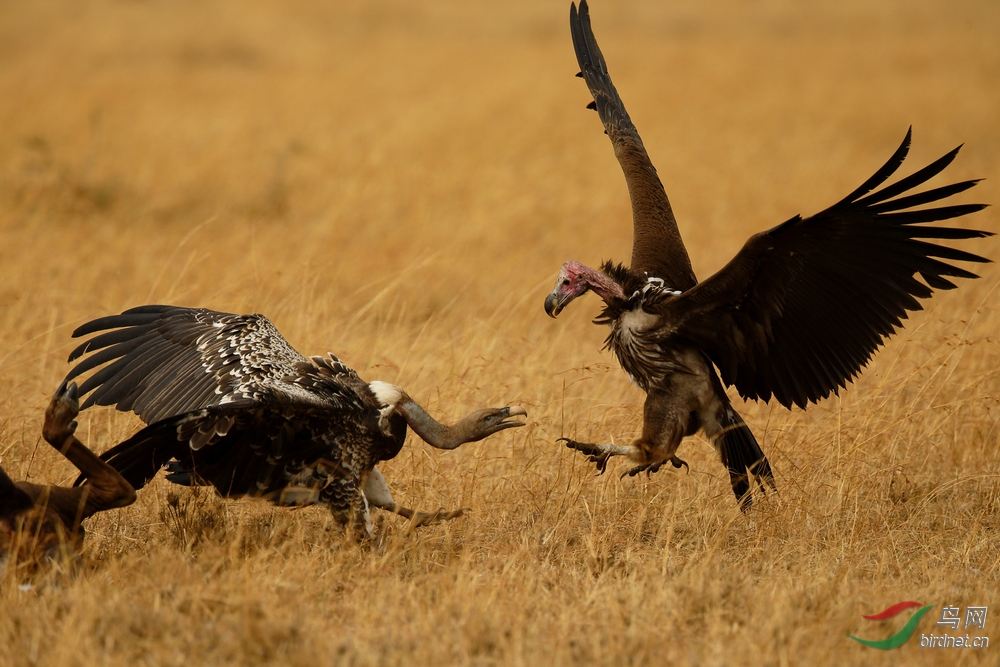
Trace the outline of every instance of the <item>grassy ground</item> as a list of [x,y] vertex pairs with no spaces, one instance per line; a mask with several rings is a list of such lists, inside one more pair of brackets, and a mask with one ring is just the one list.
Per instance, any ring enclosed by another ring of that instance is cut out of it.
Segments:
[[[434,413],[450,420],[483,405],[523,404],[531,424],[450,453],[413,441],[383,470],[400,503],[425,508],[471,506],[471,516],[410,534],[399,518],[384,515],[370,544],[347,543],[322,509],[291,511],[152,483],[132,507],[94,517],[79,570],[45,575],[24,591],[10,567],[0,580],[0,644],[6,665],[389,664],[999,664],[1000,646],[982,650],[870,650],[843,636],[887,637],[907,616],[875,624],[860,618],[905,598],[936,605],[918,630],[930,634],[943,606],[993,605],[984,633],[1000,645],[1000,454],[998,269],[928,302],[845,393],[804,411],[736,401],[775,465],[780,494],[742,516],[708,445],[697,438],[682,445],[691,473],[662,472],[650,479],[593,478],[584,458],[554,443],[560,435],[622,442],[637,434],[642,398],[602,347],[596,298],[583,299],[553,322],[541,305],[563,260],[628,259],[631,223],[625,186],[573,62],[565,2],[98,2],[0,2],[0,460],[14,478],[68,483],[74,471],[39,438],[43,407],[64,373],[72,328],[88,319],[143,303],[164,302],[267,314],[304,354],[335,352],[367,378],[398,382]],[[981,2],[595,2],[594,25],[615,79],[669,192],[699,276],[717,270],[754,231],[832,204],[872,173],[914,125],[911,170],[967,141],[946,179],[990,178],[962,200],[1000,203],[1000,7]],[[103,409],[81,416],[82,439],[102,451],[136,430],[136,419]],[[957,223],[1000,231],[996,208]],[[990,238],[962,246],[997,260],[1000,244]]]

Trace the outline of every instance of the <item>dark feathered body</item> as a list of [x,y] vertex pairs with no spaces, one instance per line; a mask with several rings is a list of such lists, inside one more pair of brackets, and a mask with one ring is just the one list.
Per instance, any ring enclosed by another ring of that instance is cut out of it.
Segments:
[[773,486],[770,467],[753,435],[731,405],[722,384],[734,386],[743,397],[803,407],[837,392],[859,373],[877,349],[934,290],[954,289],[952,278],[976,278],[975,274],[952,262],[986,262],[983,257],[938,243],[943,240],[973,239],[992,235],[984,231],[926,225],[982,210],[981,203],[925,207],[974,187],[974,179],[913,193],[952,162],[958,149],[891,185],[884,185],[904,161],[910,145],[910,132],[886,164],[843,200],[809,218],[798,216],[752,237],[727,265],[703,282],[696,281],[665,192],[610,77],[592,30],[586,1],[571,7],[570,26],[581,74],[595,100],[588,106],[598,112],[626,178],[633,209],[633,253],[630,267],[605,262],[599,271],[576,262],[566,262],[544,307],[553,318],[572,300],[591,290],[604,299],[605,308],[595,322],[611,327],[606,343],[635,383],[647,393],[642,435],[628,446],[567,443],[591,457],[603,471],[609,456],[625,455],[639,465],[630,471],[655,470],[665,461],[681,464],[675,453],[682,437],[702,429],[728,467],[736,496],[747,503],[747,469],[760,481]]
[[414,512],[397,507],[375,466],[398,455],[410,425],[431,445],[448,449],[521,423],[504,421],[508,416],[525,413],[519,407],[477,411],[451,428],[437,423],[397,387],[379,382],[367,383],[334,356],[305,358],[293,349],[262,315],[236,315],[208,310],[167,306],[144,306],[82,325],[73,336],[97,334],[78,347],[70,356],[70,361],[90,352],[67,376],[67,381],[106,363],[81,385],[81,394],[93,392],[83,405],[115,405],[119,410],[133,410],[150,425],[101,456],[139,490],[166,464],[173,483],[213,485],[222,495],[262,497],[282,505],[326,504],[341,523],[367,523],[369,503],[409,516]]

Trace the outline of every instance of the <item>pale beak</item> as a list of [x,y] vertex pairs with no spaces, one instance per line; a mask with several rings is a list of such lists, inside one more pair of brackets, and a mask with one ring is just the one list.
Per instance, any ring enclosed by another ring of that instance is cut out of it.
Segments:
[[563,304],[560,298],[553,292],[546,297],[544,304],[545,311],[550,317],[555,318],[559,313],[562,310]]
[[501,421],[499,425],[503,428],[516,427],[525,425],[525,423],[520,421],[505,421],[511,417],[520,416],[527,417],[527,413],[525,409],[515,405],[502,408],[500,411],[503,416],[503,421]]

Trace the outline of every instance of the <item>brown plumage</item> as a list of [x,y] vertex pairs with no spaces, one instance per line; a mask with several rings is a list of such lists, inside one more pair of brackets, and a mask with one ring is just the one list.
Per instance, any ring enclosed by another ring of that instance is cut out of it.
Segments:
[[75,437],[76,417],[79,411],[77,388],[75,384],[63,385],[57,391],[46,410],[43,431],[44,439],[71,462],[88,480],[87,484],[71,488],[14,481],[0,467],[0,558],[14,556],[18,561],[36,562],[42,557],[54,555],[64,546],[72,551],[81,547],[85,532],[82,522],[98,512],[130,505],[135,499],[135,491],[121,475],[98,457]]
[[68,374],[67,381],[97,368],[80,387],[81,395],[91,394],[83,405],[112,405],[137,414],[150,425],[101,456],[139,490],[166,464],[170,481],[184,485],[213,485],[224,497],[257,496],[282,505],[326,505],[339,522],[369,533],[371,505],[402,515],[419,525],[460,516],[463,510],[423,513],[397,505],[376,465],[398,455],[409,427],[434,448],[452,449],[524,423],[508,419],[527,413],[518,406],[477,410],[451,426],[438,423],[399,387],[382,382],[366,382],[334,356],[306,358],[293,349],[266,317],[169,306],[143,306],[84,324],[73,333],[74,337],[95,334],[70,354],[70,362],[88,354]]
[[566,262],[544,308],[553,318],[571,301],[590,289],[603,298],[606,307],[595,322],[612,328],[606,343],[636,384],[647,392],[642,436],[628,446],[600,445],[567,441],[568,446],[584,452],[603,471],[610,456],[625,455],[637,465],[626,473],[655,472],[664,462],[685,465],[675,454],[682,437],[703,430],[719,452],[742,508],[750,503],[748,470],[761,486],[774,486],[770,465],[751,432],[732,407],[722,384],[734,386],[745,399],[776,400],[785,407],[804,406],[837,392],[859,373],[880,345],[902,325],[902,320],[936,289],[954,289],[951,277],[974,278],[978,276],[950,262],[987,262],[984,257],[938,244],[937,241],[990,237],[990,232],[924,225],[981,211],[982,204],[962,204],[912,210],[968,190],[979,181],[972,180],[907,194],[949,166],[958,148],[915,173],[877,191],[902,163],[910,147],[910,131],[892,157],[874,175],[841,201],[808,219],[797,216],[765,232],[754,235],[727,265],[704,282],[696,282],[664,190],[614,87],[590,25],[587,1],[571,6],[571,33],[582,73],[626,178],[633,209],[633,250],[631,267],[606,263],[598,271],[577,262]]

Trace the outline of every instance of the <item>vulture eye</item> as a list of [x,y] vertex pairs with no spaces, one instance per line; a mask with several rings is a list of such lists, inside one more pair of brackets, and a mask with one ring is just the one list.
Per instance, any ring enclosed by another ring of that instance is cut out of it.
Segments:
[[571,282],[568,278],[563,280],[562,285],[563,286],[565,287],[570,285],[571,283]]

